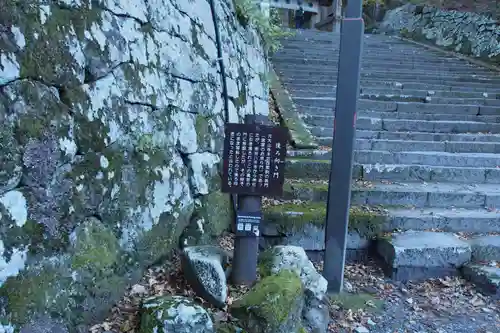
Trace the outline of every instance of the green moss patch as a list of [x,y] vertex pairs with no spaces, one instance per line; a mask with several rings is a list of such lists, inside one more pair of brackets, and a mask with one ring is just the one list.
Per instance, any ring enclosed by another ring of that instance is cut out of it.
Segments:
[[323,226],[325,222],[326,212],[326,207],[325,203],[313,202],[300,203],[298,204],[285,202],[281,204],[269,206],[263,208],[264,218],[267,223],[273,223],[291,230],[298,228],[301,229],[306,224],[313,224],[319,226]]
[[379,312],[383,310],[384,305],[384,301],[380,300],[373,296],[365,293],[354,294],[348,293],[339,293],[341,294],[330,295],[330,304],[337,306],[345,310],[349,310],[356,311],[360,310],[372,312]]
[[[183,231],[181,238],[181,246],[187,246],[212,244],[215,238],[220,235],[229,228],[233,220],[234,215],[230,196],[219,191],[215,191],[206,195],[202,196],[196,205],[188,227]],[[202,224],[200,228],[200,223]]]
[[294,103],[288,91],[284,87],[274,69],[271,69],[270,74],[270,86],[271,92],[275,100],[277,108],[282,120],[282,125],[288,128],[291,142],[294,147],[300,149],[317,148],[318,145],[311,133],[307,128],[305,124],[299,116]]
[[[264,278],[260,281],[246,294],[232,305],[231,312],[236,318],[240,319],[244,327],[253,332],[281,332],[281,328],[288,322],[294,320],[297,315],[300,315],[303,292],[302,282],[297,274],[288,270],[284,270],[276,275],[269,276]],[[261,329],[255,330],[258,326]]]
[[114,234],[103,225],[100,221],[95,218],[88,218],[75,232],[76,239],[73,250],[72,261],[72,265],[73,269],[80,269],[101,271],[105,271],[112,267],[117,261],[119,254],[119,248],[118,241]]
[[220,323],[214,328],[216,328],[215,332],[218,333],[248,333],[248,332],[231,323]]
[[283,191],[283,198],[292,200],[294,199],[326,202],[328,195],[328,183],[324,182],[288,182],[284,184]]

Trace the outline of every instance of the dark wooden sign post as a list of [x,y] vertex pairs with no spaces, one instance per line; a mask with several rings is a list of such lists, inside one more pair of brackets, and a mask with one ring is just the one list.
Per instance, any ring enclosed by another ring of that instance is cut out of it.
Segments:
[[266,116],[247,115],[244,124],[230,123],[226,124],[223,159],[222,192],[238,195],[237,214],[234,228],[236,235],[231,280],[236,285],[252,285],[256,279],[260,225],[262,218],[262,196],[278,196],[282,194],[284,179],[284,167],[288,134],[286,128],[267,125],[269,121]]

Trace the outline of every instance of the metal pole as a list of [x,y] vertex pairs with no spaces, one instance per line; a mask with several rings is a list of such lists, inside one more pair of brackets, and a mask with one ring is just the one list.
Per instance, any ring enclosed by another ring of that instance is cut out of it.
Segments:
[[362,19],[362,0],[348,0],[345,18],[342,20],[336,98],[333,141],[331,168],[329,184],[326,220],[325,245],[325,255],[323,275],[328,282],[328,289],[332,292],[341,292],[343,283],[350,200],[354,142],[357,104],[359,93],[362,47],[364,28],[364,23]]
[[[236,285],[251,285],[257,280],[257,267],[259,240],[259,236],[236,236],[234,243],[234,250],[231,277],[232,283]],[[262,200],[262,196],[242,195],[238,195],[238,212],[251,213],[261,213]],[[268,117],[260,115],[247,115],[245,118],[245,123],[250,124],[259,124],[264,125],[269,124]]]

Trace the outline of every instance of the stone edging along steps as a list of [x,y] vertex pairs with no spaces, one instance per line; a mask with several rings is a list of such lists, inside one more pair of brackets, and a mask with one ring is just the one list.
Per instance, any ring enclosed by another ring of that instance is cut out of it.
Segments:
[[[348,260],[356,260],[375,254],[381,258],[386,271],[392,278],[404,281],[462,273],[487,291],[499,295],[500,275],[500,184],[500,78],[492,73],[491,68],[480,67],[461,58],[453,58],[438,51],[397,38],[379,35],[366,35],[365,39],[358,119],[348,244]],[[293,146],[288,153],[284,198],[267,199],[264,211],[266,222],[261,245],[292,244],[304,247],[314,259],[322,256],[324,237],[325,206],[333,130],[333,110],[335,103],[336,72],[339,35],[309,30],[299,32],[283,41],[283,49],[272,58],[277,80],[272,91],[275,98],[278,90],[285,101],[278,107],[285,125],[289,116],[294,126],[305,129],[307,140],[319,145]]]

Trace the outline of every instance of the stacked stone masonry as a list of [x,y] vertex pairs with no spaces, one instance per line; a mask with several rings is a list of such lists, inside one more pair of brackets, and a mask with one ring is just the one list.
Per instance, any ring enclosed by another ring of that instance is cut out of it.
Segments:
[[[358,103],[351,203],[347,249],[348,259],[360,260],[368,255],[381,257],[388,275],[402,281],[463,273],[487,291],[499,295],[500,271],[496,264],[500,261],[500,189],[500,80],[497,72],[443,52],[406,41],[396,36],[375,34],[364,36],[360,99]],[[328,187],[333,129],[335,106],[339,41],[339,34],[314,31],[302,31],[282,42],[285,47],[271,58],[274,68],[282,83],[281,94],[288,94],[303,123],[302,137],[308,134],[319,145],[318,149],[289,149],[286,173],[285,202],[265,208],[266,224],[262,245],[286,244],[303,246],[315,259],[321,259],[324,249],[324,228]],[[486,54],[493,55],[497,37],[487,43],[474,44],[473,50],[487,50]],[[460,24],[455,31],[456,35],[478,36],[479,31],[465,31]],[[446,17],[440,17],[440,23],[452,25]],[[477,26],[469,24],[468,29],[474,30]],[[473,14],[460,14],[467,18]]]
[[435,7],[414,5],[408,4],[387,12],[380,26],[381,32],[400,33],[406,37],[434,45],[469,56],[497,64],[500,59],[500,30],[497,20],[484,14],[471,12],[451,10],[443,10]]
[[146,267],[165,257],[181,242],[203,243],[229,226],[230,198],[218,192],[224,121],[240,122],[246,114],[268,114],[267,65],[257,31],[239,25],[231,0],[215,1],[229,96],[229,119],[225,119],[224,101],[212,11],[208,0],[91,0],[26,1],[4,0],[0,5],[0,332],[24,331],[81,332],[103,317],[130,284],[139,279]]

